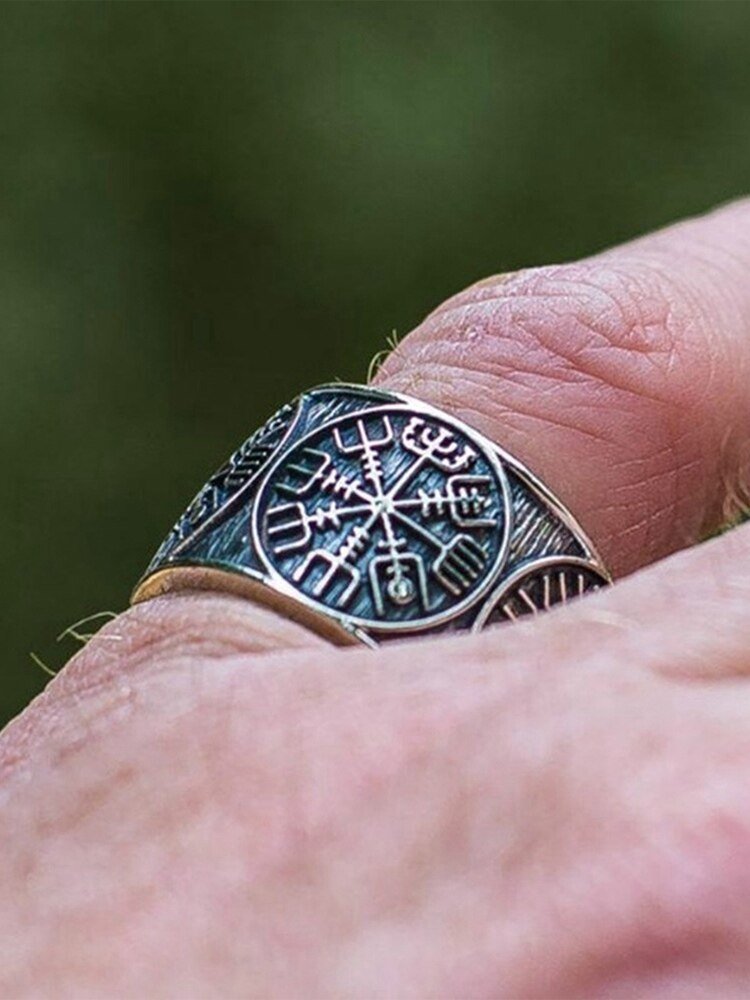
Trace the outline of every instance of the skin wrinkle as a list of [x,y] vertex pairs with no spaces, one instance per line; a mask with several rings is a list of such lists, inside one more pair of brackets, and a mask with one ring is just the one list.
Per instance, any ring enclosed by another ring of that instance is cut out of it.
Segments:
[[[525,374],[538,381],[547,382],[559,386],[561,382],[571,385],[585,385],[593,381],[588,373],[571,364],[566,367],[550,369],[546,364],[539,363],[532,365],[523,358],[514,357],[512,361],[495,357],[479,358],[471,355],[472,364],[467,369],[475,368],[479,372],[497,377],[504,380],[512,378],[514,374]],[[528,335],[530,331],[524,327],[522,319],[519,315],[511,320],[515,327],[506,333],[492,334],[493,341],[498,342],[504,338],[511,346],[517,342],[516,332],[520,330]]]
[[547,285],[542,285],[542,281],[552,276],[561,275],[561,285],[569,269],[580,265],[565,264],[531,267],[513,274],[514,280],[502,286],[498,294],[483,294],[477,297],[474,293],[476,284],[459,293],[427,316],[425,324],[429,323],[435,318],[443,319],[457,312],[473,309],[492,315],[492,309],[502,305],[511,305],[515,299],[547,301],[569,298],[570,292],[556,292]]
[[[650,465],[652,462],[660,460],[673,454],[673,448],[672,444],[662,444],[655,451],[641,455],[628,456],[618,463],[618,467],[625,469],[629,469],[635,466],[639,468]],[[702,464],[698,458],[691,460],[698,465]],[[647,482],[647,480],[639,479],[640,482]]]
[[[467,404],[461,405],[457,400],[477,398],[478,391],[484,389],[485,385],[481,378],[482,372],[470,370],[461,371],[459,375],[450,365],[435,361],[423,361],[419,363],[420,379],[427,373],[431,384],[436,387],[443,405],[449,408],[479,429],[488,424],[487,408],[478,409]],[[508,419],[528,421],[540,421],[547,425],[551,423],[583,437],[606,443],[606,439],[581,427],[558,420],[550,421],[547,417],[523,410],[515,401],[512,408],[499,400],[494,400],[493,405],[501,411],[504,417],[507,411]],[[407,372],[403,379],[400,373],[392,376],[388,383],[395,389],[409,393],[414,391],[411,387],[411,372]],[[468,421],[467,414],[473,414],[479,419]],[[493,425],[497,419],[493,413]],[[445,391],[440,393],[441,387],[445,387]]]
[[[183,656],[187,647],[194,656],[206,659],[220,658],[233,653],[270,651],[279,647],[279,624],[283,624],[286,648],[304,648],[310,645],[326,646],[324,642],[293,622],[281,619],[275,613],[231,595],[210,594],[198,597],[193,592],[182,595],[169,595],[135,606],[116,622],[106,626],[97,634],[94,649],[106,659],[98,673],[90,678],[93,683],[108,683],[108,673],[105,668],[114,666],[120,674],[119,659],[110,662],[109,650],[105,643],[111,633],[118,629],[121,637],[137,637],[137,645],[118,650],[120,657],[126,656],[131,673],[145,667],[156,659],[166,660],[170,655]],[[73,657],[64,677],[57,678],[53,683],[65,684],[75,673],[79,657]],[[215,622],[222,624],[222,630],[205,627]],[[123,622],[130,626],[123,630]]]
[[[613,327],[617,343],[624,340],[623,348],[628,352],[642,353],[647,357],[657,356],[662,351],[668,355],[675,353],[677,337],[668,335],[666,345],[661,349],[652,336],[642,338],[642,344],[632,335],[640,330],[646,334],[651,328],[656,334],[669,330],[673,323],[674,307],[668,296],[660,294],[655,301],[662,312],[649,322],[645,322],[643,315],[632,317],[629,312],[642,310],[643,304],[629,289],[626,293],[634,299],[626,305],[609,288],[604,288],[592,278],[570,277],[569,270],[579,268],[585,275],[587,263],[580,265],[556,266],[552,271],[552,281],[563,286],[570,285],[571,289],[562,293],[539,289],[540,280],[548,278],[550,269],[533,269],[532,274],[536,280],[530,282],[531,288],[525,289],[523,298],[527,301],[562,299],[567,305],[564,315],[578,312],[582,301],[589,302],[602,298],[613,306],[619,314],[621,322]],[[595,309],[587,319],[590,331],[594,337],[593,347],[603,331],[601,320],[607,318],[607,307],[602,305],[598,314]],[[636,265],[631,264],[628,279],[622,279],[623,285],[639,285],[638,279],[631,276],[636,273]],[[602,345],[608,348],[617,346],[611,338],[606,338]],[[512,299],[506,286],[499,302]],[[577,365],[577,358],[563,354],[572,364]],[[555,343],[553,350],[560,354],[560,344]],[[462,308],[471,308],[473,303],[465,303]],[[687,346],[683,340],[683,349]]]
[[[640,355],[647,361],[655,361],[669,350],[669,343],[661,345],[667,329],[664,319],[670,308],[661,298],[646,297],[646,291],[631,287],[623,288],[620,295],[601,281],[596,281],[594,276],[574,279],[570,276],[556,276],[552,279],[571,288],[567,293],[559,296],[537,294],[536,298],[543,300],[549,298],[558,299],[564,310],[555,312],[561,317],[573,317],[587,334],[573,355],[563,352],[564,342],[547,344],[549,350],[559,353],[575,366],[580,366],[584,355],[604,349],[607,353],[623,351],[629,356]],[[648,307],[656,312],[647,319],[644,310]],[[618,272],[612,272],[604,279],[619,278]]]
[[583,429],[575,425],[556,417],[553,421],[533,412],[525,410],[521,407],[515,406],[513,410],[516,419],[523,418],[528,421],[543,423],[546,426],[551,426],[571,432],[574,435],[598,443],[611,444],[604,435],[596,433],[592,431]]
[[[632,395],[663,406],[667,401],[660,395],[654,395],[647,390],[640,380],[637,386],[631,384],[634,372],[628,372],[626,380],[622,381],[611,373],[609,361],[612,351],[611,344],[588,344],[570,351],[564,350],[558,344],[553,348],[545,343],[549,350],[567,362],[571,367],[580,371],[584,376],[588,376],[592,382],[606,385],[627,395]],[[594,319],[586,319],[576,316],[567,318],[579,329],[587,333],[596,333],[599,328]],[[524,332],[537,338],[541,335],[538,326],[524,326],[519,317],[514,322]],[[606,374],[601,372],[597,363],[597,355],[599,351],[604,351]],[[644,354],[649,361],[653,360],[655,354],[637,351]],[[629,353],[630,348],[620,348]]]
[[[685,490],[681,488],[680,482],[686,478],[689,482],[696,478],[687,474],[693,471],[697,472],[703,464],[699,458],[685,459],[680,458],[682,450],[676,444],[669,442],[657,454],[642,459],[643,464],[651,464],[666,454],[672,459],[670,463],[654,472],[647,474],[640,472],[636,483],[620,486],[619,493],[625,493],[632,488],[642,490],[657,483],[671,484],[670,498],[663,501],[661,507],[654,509],[653,516],[675,516],[684,505]],[[619,466],[623,470],[626,466],[626,462]],[[684,521],[684,517],[677,518],[679,522]]]
[[[515,419],[540,419],[519,401],[518,391],[527,381],[518,371],[530,371],[529,387],[533,386],[533,368],[542,382],[557,377],[557,387],[569,381],[562,373],[572,369],[583,381],[580,392],[603,383],[626,395],[621,407],[625,413],[632,407],[627,398],[633,393],[641,400],[668,407],[663,416],[662,446],[673,461],[665,461],[664,488],[671,496],[661,502],[662,509],[683,510],[674,533],[681,544],[697,536],[724,503],[724,496],[705,497],[702,509],[681,498],[681,492],[695,495],[694,482],[715,480],[721,473],[716,466],[700,478],[699,444],[684,432],[684,395],[694,378],[695,350],[690,344],[706,340],[705,331],[691,326],[692,321],[676,313],[673,299],[661,290],[665,281],[642,267],[630,266],[635,278],[620,277],[620,269],[610,272],[602,292],[602,265],[584,264],[534,270],[530,278],[522,275],[504,284],[491,309],[461,297],[453,303],[451,315],[459,314],[453,332],[446,328],[446,312],[439,311],[426,321],[416,343],[416,361],[423,373],[431,357],[447,368],[443,380],[449,384],[458,364],[464,368],[461,386],[465,384],[466,369],[476,373],[482,390],[482,379],[492,378],[506,388]],[[566,304],[561,319],[577,332],[574,347],[568,347],[548,319],[540,324],[527,320],[528,300],[550,294],[550,280],[554,297]],[[544,360],[516,363],[511,354],[521,332],[521,342],[541,343],[568,367],[560,368]],[[697,409],[705,408],[716,394],[717,362],[711,355],[701,390],[690,391]],[[657,532],[670,530],[659,514],[646,518],[646,551],[654,555],[664,549]],[[492,347],[476,354],[467,353],[465,326],[482,331],[482,343],[489,338]],[[543,423],[576,433],[587,430],[569,404],[565,411],[575,415],[570,423],[541,414]],[[612,351],[624,350],[629,358],[626,379],[612,377]],[[606,442],[612,432],[609,425],[600,431],[601,399],[589,411],[597,429],[593,440],[601,436]],[[630,362],[640,352],[660,383],[657,393],[646,387],[654,378]],[[670,372],[672,383],[680,370],[681,394],[664,395],[664,368]],[[409,362],[405,351],[394,367],[396,384],[400,384]],[[495,352],[502,343],[508,343],[512,358],[505,360]],[[653,470],[641,488],[645,491],[652,479],[659,480],[658,470]],[[546,393],[537,389],[535,397],[543,407]],[[644,289],[649,303],[645,308],[637,296]],[[504,422],[498,412],[491,412],[493,424]],[[457,385],[453,395],[463,399],[466,393]],[[603,365],[596,355],[606,348]],[[594,304],[582,308],[583,299]],[[606,512],[606,506],[599,501],[599,509]],[[616,537],[610,529],[605,537]],[[678,359],[677,343],[682,338]],[[391,370],[386,361],[385,374]]]
[[[24,763],[30,734],[43,727],[50,737],[63,725],[65,717],[73,712],[81,732],[90,734],[110,724],[115,717],[129,714],[133,709],[135,697],[133,683],[144,672],[168,671],[172,660],[179,664],[187,662],[220,660],[236,652],[264,652],[263,633],[250,632],[252,622],[275,621],[278,616],[233,597],[186,594],[161,598],[133,608],[115,622],[107,624],[34,701],[34,723],[30,726],[27,713],[10,724],[3,733],[12,738],[0,740],[0,775],[6,778]],[[329,648],[324,641],[298,626],[290,624],[283,634],[291,634],[296,642],[290,648]],[[270,649],[279,648],[279,635],[269,631]],[[110,640],[114,634],[121,639],[115,654]],[[90,704],[98,706],[96,714],[91,715]],[[190,657],[186,657],[186,645],[190,650]],[[204,623],[211,625],[204,633]]]
[[[679,289],[679,294],[689,306],[684,321],[687,329],[697,324],[700,331],[697,343],[704,342],[710,345],[710,349],[702,353],[707,369],[699,383],[696,399],[696,409],[706,410],[710,417],[714,410],[712,402],[721,391],[716,385],[721,360],[724,369],[731,373],[736,372],[735,359],[728,356],[726,337],[721,338],[716,335],[715,330],[720,324],[710,320],[707,311],[704,297],[698,295],[697,291],[682,282]],[[735,307],[734,323],[727,318],[726,329],[739,328],[743,325],[741,315]],[[676,337],[666,376],[673,376],[677,358]],[[726,309],[726,301],[724,297],[720,303],[711,303],[715,313],[717,309],[724,313]],[[744,353],[740,353],[739,360],[742,369],[746,368]],[[661,280],[671,280],[665,273]],[[690,316],[696,317],[691,322]]]
[[[597,372],[595,365],[584,365],[581,358],[574,354],[568,354],[564,352],[558,352],[560,358],[568,363],[572,369],[577,370],[583,378],[583,384],[589,383],[595,386],[601,386],[613,389],[627,397],[632,396],[660,405],[664,405],[664,400],[660,397],[651,395],[640,386],[636,389],[626,383],[621,383],[615,379],[602,379]],[[514,321],[517,328],[532,336],[536,336],[536,331],[526,325],[519,318]],[[598,348],[592,347],[589,353],[595,353]],[[584,328],[588,328],[586,324],[580,324]],[[601,349],[608,351],[611,349],[602,347]]]
[[[600,384],[601,380],[596,373],[580,366],[576,356],[558,350],[556,355],[568,364],[571,370],[576,371],[584,378],[589,378],[593,384]],[[525,333],[532,339],[537,337],[537,331],[522,324],[519,317],[514,317],[514,328]],[[630,394],[633,390],[629,386],[614,383],[610,387]],[[662,404],[664,399],[649,396],[639,393],[643,397]],[[424,355],[417,360],[421,368],[427,359]],[[484,372],[484,361],[478,371]],[[544,377],[551,378],[555,376],[546,373]],[[509,339],[513,336],[508,334]]]
[[[646,337],[641,345],[632,335],[639,329],[647,331],[650,325],[656,333],[664,330],[672,308],[668,301],[661,302],[663,314],[649,324],[645,323],[642,314],[639,321],[631,317],[633,306],[639,312],[643,306],[629,289],[626,293],[634,298],[627,308],[614,292],[585,276],[585,270],[576,278],[569,273],[580,265],[566,265],[552,268],[531,269],[529,283],[522,293],[500,295],[494,300],[484,299],[481,304],[483,308],[490,305],[496,308],[494,312],[487,310],[492,320],[496,319],[499,305],[507,305],[510,310],[510,316],[514,320],[513,304],[518,298],[527,305],[534,302],[563,301],[566,307],[565,314],[575,313],[582,301],[589,303],[589,316],[591,324],[591,332],[597,340],[602,330],[601,322],[608,319],[609,307],[614,307],[620,318],[620,325],[614,324],[617,342],[627,340],[624,346],[627,350],[651,355],[659,352],[659,348]],[[552,291],[548,285],[541,286],[543,280],[571,288],[561,292]],[[464,303],[460,308],[468,310],[475,307],[477,303]],[[598,312],[594,304],[597,300],[603,300]],[[628,330],[631,335],[623,337],[623,332]],[[615,346],[608,340],[605,347]],[[634,283],[629,277],[628,284]],[[610,324],[604,324],[604,330]]]

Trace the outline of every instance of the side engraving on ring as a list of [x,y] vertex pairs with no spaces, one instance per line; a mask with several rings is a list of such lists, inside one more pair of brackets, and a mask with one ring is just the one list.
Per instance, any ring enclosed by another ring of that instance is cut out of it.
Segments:
[[583,559],[560,557],[552,557],[527,564],[511,575],[488,599],[476,619],[474,630],[478,631],[490,625],[513,621],[547,611],[557,605],[563,605],[588,593],[598,590],[607,585],[608,581],[601,573]]
[[227,506],[247,485],[268,462],[284,439],[294,419],[296,406],[292,404],[286,404],[274,414],[232,454],[228,460],[213,474],[191,502],[155,555],[151,565],[155,566],[179,554],[185,546],[189,544],[211,527],[213,521],[224,512]]

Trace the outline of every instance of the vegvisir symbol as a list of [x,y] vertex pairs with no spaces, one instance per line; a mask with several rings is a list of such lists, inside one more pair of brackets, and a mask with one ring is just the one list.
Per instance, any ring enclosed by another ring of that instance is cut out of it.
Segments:
[[506,514],[496,468],[463,434],[438,418],[421,417],[393,408],[343,419],[311,435],[276,468],[266,487],[261,521],[266,555],[288,581],[314,599],[360,618],[411,621],[446,610],[463,599],[486,578],[500,552]]

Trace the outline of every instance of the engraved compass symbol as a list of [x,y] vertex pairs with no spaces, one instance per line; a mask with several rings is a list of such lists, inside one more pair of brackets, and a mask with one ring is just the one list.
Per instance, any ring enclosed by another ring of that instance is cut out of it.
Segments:
[[482,596],[494,579],[505,557],[508,534],[508,486],[498,459],[461,428],[443,417],[392,405],[342,417],[308,435],[277,462],[262,485],[254,511],[254,534],[260,553],[269,568],[309,602],[334,611],[352,623],[376,628],[380,622],[391,628],[419,628],[453,617]]

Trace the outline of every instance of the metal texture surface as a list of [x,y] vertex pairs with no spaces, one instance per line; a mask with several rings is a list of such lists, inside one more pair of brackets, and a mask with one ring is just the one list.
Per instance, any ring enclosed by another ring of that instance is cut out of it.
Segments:
[[134,603],[174,589],[225,589],[246,594],[339,641],[360,641],[372,645],[402,636],[479,628],[542,611],[610,582],[594,547],[566,509],[521,463],[470,427],[431,406],[402,395],[359,386],[331,385],[311,390],[283,408],[243,444],[198,494],[158,551],[133,596]]

